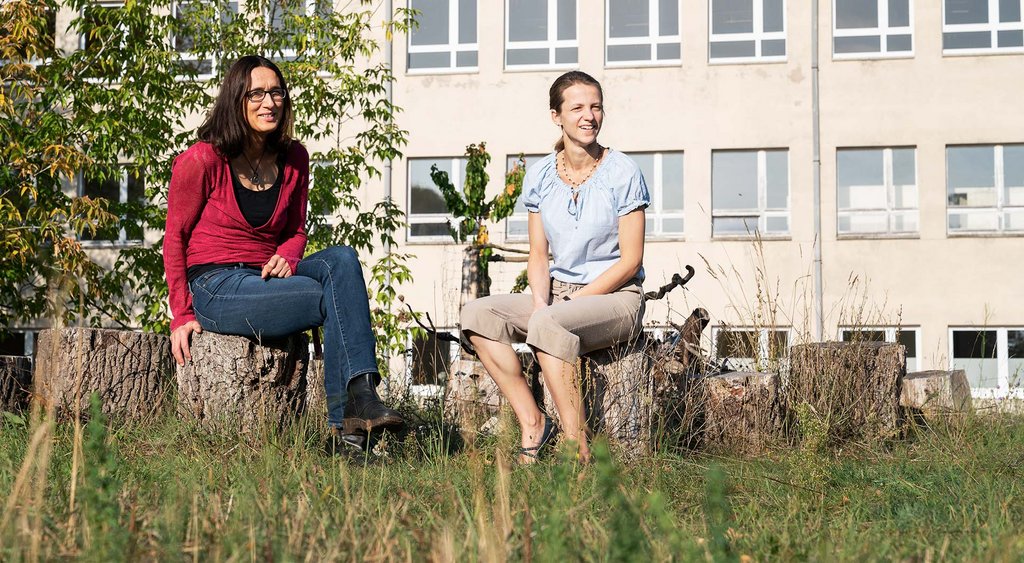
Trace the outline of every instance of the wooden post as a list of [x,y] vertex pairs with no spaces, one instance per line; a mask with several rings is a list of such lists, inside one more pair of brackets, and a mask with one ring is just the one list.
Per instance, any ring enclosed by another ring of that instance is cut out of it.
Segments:
[[830,443],[840,443],[855,439],[889,439],[899,436],[903,420],[903,412],[899,404],[905,371],[905,350],[902,345],[877,342],[829,342],[793,346],[790,355],[791,366],[786,393],[789,408],[793,409],[803,402],[807,402],[826,427]]
[[149,417],[164,406],[165,390],[169,383],[173,361],[170,352],[170,338],[162,335],[121,330],[82,328],[65,328],[41,330],[37,339],[34,391],[35,395],[45,406],[54,408],[60,417],[89,412],[89,396],[94,392],[99,393],[104,414],[133,419]]
[[0,356],[0,411],[20,412],[26,408],[29,403],[32,378],[31,357],[27,356]]
[[463,274],[460,301],[460,307],[471,301],[481,297],[488,296],[490,288],[490,281],[489,277],[481,272],[479,262],[480,253],[482,249],[476,245],[469,245],[463,251],[464,254],[462,272]]
[[178,411],[181,416],[194,419],[211,430],[250,433],[266,428],[273,430],[283,427],[303,412],[307,393],[307,364],[309,359],[307,338],[302,334],[294,335],[282,341],[258,343],[246,337],[222,335],[207,331],[193,336],[191,347],[192,362],[176,369],[179,402]]
[[770,373],[734,372],[706,378],[702,381],[704,393],[704,425],[703,429],[704,445],[711,451],[745,455],[756,455],[785,440],[787,420],[782,400],[779,375]]

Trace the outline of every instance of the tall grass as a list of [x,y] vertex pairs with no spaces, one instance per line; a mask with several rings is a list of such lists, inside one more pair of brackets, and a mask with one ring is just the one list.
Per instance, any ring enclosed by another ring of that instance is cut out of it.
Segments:
[[896,445],[806,456],[800,451],[776,451],[755,461],[665,454],[621,464],[599,440],[591,466],[580,466],[571,458],[556,458],[531,467],[513,466],[502,440],[478,441],[473,448],[454,454],[390,442],[389,461],[362,469],[322,455],[314,433],[299,425],[258,445],[206,433],[169,415],[146,423],[128,424],[106,421],[97,412],[83,429],[77,503],[69,503],[75,434],[73,425],[46,423],[33,428],[5,420],[0,435],[0,494],[5,500],[0,539],[0,560],[75,558],[90,560],[153,559],[230,560],[597,560],[602,561],[782,559],[873,560],[1015,560],[1024,546],[1024,454],[1024,422],[1014,418],[967,416],[918,433]]

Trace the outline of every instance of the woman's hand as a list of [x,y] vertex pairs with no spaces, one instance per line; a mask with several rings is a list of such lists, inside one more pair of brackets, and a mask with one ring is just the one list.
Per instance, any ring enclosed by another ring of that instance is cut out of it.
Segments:
[[270,277],[286,278],[292,275],[291,269],[287,261],[279,255],[274,254],[262,268],[262,278],[267,279]]
[[172,350],[172,354],[179,366],[185,366],[185,360],[191,361],[190,346],[190,338],[192,333],[202,333],[202,328],[197,321],[190,321],[185,324],[172,331],[171,338]]

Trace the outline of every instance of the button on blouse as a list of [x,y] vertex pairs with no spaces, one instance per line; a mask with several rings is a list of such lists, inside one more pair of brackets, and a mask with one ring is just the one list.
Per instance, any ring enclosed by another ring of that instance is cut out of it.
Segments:
[[[639,166],[632,159],[618,151],[610,149],[591,177],[580,186],[574,201],[572,188],[561,179],[556,169],[556,153],[552,153],[527,169],[523,182],[524,204],[528,211],[541,214],[544,230],[553,258],[550,272],[553,278],[564,282],[580,284],[589,284],[621,257],[618,240],[618,218],[635,210],[645,208],[650,204],[650,195]],[[644,273],[642,266],[636,277],[643,281]]]

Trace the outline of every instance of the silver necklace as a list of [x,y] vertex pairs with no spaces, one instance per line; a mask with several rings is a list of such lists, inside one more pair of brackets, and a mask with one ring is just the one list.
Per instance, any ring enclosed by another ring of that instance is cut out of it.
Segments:
[[255,166],[253,166],[251,161],[244,152],[242,154],[246,161],[250,166],[251,170],[250,179],[253,184],[258,187],[262,187],[262,179],[260,171],[260,166],[261,168],[263,158],[267,152],[264,150],[261,154]]

